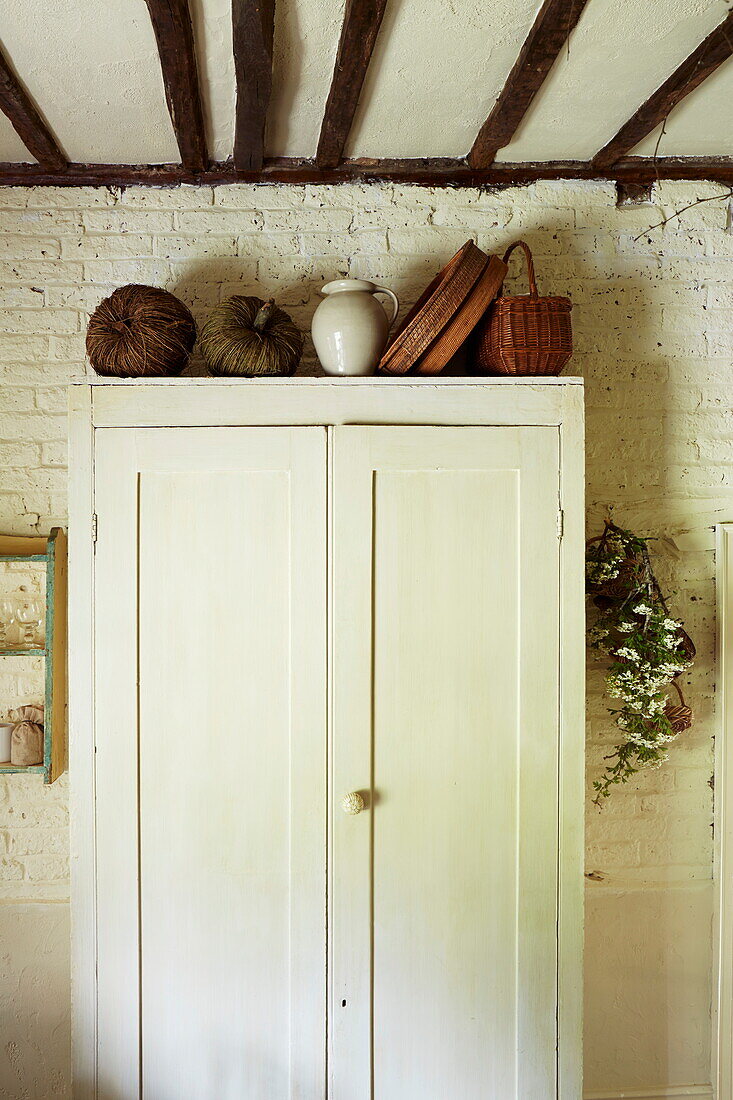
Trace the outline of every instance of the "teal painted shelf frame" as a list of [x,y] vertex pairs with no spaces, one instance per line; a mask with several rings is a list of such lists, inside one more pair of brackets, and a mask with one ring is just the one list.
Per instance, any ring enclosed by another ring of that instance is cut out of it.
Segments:
[[41,774],[47,784],[55,781],[66,769],[67,750],[66,723],[66,646],[67,624],[67,545],[65,532],[60,528],[53,528],[48,537],[28,537],[0,535],[0,564],[8,562],[23,562],[44,564],[46,568],[46,594],[45,647],[18,647],[0,650],[0,661],[19,656],[37,656],[45,659],[44,760],[42,764],[23,766],[0,763],[0,774]]

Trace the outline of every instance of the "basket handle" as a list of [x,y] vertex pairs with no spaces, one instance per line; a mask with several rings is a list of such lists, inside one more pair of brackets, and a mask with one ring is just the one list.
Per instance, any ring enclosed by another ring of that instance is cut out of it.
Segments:
[[683,706],[687,706],[686,701],[676,679],[673,679],[671,686],[673,686],[676,691],[679,698],[679,703]]
[[539,296],[535,277],[535,273],[532,255],[528,246],[525,242],[520,240],[511,245],[506,251],[503,258],[505,264],[507,263],[513,251],[519,247],[523,250],[527,263],[529,284],[530,288],[530,297],[535,298]]

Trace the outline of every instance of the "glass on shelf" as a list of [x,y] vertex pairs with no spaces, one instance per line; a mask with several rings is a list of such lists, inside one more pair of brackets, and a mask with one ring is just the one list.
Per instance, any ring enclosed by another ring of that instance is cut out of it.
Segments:
[[41,599],[23,596],[18,602],[16,612],[16,617],[21,626],[21,648],[43,648],[43,639],[41,631],[41,626],[43,619],[43,605]]
[[14,600],[9,597],[0,599],[0,649],[10,648],[11,644],[10,633],[15,620],[16,612],[16,605]]

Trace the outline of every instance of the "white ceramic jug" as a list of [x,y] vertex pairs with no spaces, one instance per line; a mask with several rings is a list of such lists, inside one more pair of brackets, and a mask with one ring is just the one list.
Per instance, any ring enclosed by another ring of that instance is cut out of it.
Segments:
[[[312,322],[312,336],[316,351],[325,372],[330,375],[361,376],[374,374],[385,346],[389,329],[396,317],[399,309],[398,299],[392,291],[365,280],[342,279],[329,282],[320,291],[325,297],[316,309]],[[392,300],[392,315],[389,320],[374,294],[387,294]]]

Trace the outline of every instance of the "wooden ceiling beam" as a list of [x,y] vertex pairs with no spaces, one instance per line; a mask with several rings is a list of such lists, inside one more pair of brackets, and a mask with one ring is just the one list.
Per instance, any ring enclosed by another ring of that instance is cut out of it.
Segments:
[[272,77],[275,0],[232,0],[233,45],[236,77],[236,106],[234,148],[234,166],[239,171],[257,171],[263,166],[265,128],[272,87]]
[[191,172],[180,164],[136,165],[71,163],[64,171],[50,171],[39,165],[0,163],[0,186],[101,186],[105,187],[154,186],[168,187],[183,184],[203,184],[213,186],[236,183],[280,184],[336,184],[346,182],[396,182],[435,187],[466,187],[496,190],[512,186],[524,186],[539,180],[612,180],[634,188],[646,187],[661,179],[707,181],[733,186],[733,158],[696,157],[676,158],[628,157],[616,163],[612,170],[604,171],[587,162],[578,161],[531,163],[496,163],[487,169],[473,170],[464,160],[449,158],[359,160],[345,160],[336,168],[320,168],[314,161],[295,158],[273,158],[266,160],[260,170],[240,171],[231,162],[210,164],[204,172]]
[[46,122],[18,78],[5,54],[0,49],[0,108],[7,117],[21,140],[31,154],[45,170],[62,172],[68,164],[68,160]]
[[332,80],[326,104],[316,155],[316,164],[322,168],[335,167],[341,162],[386,7],[387,0],[347,0]]
[[146,0],[158,48],[167,103],[183,165],[188,171],[199,172],[206,168],[208,161],[204,122],[193,30],[188,0]]
[[511,141],[545,80],[552,66],[576,25],[588,0],[545,0],[514,65],[493,108],[478,134],[468,157],[469,164],[475,169],[486,169],[494,162],[497,152]]
[[632,149],[666,119],[671,111],[733,54],[733,11],[698,47],[637,111],[609,142],[593,158],[593,165],[601,169],[609,168]]

